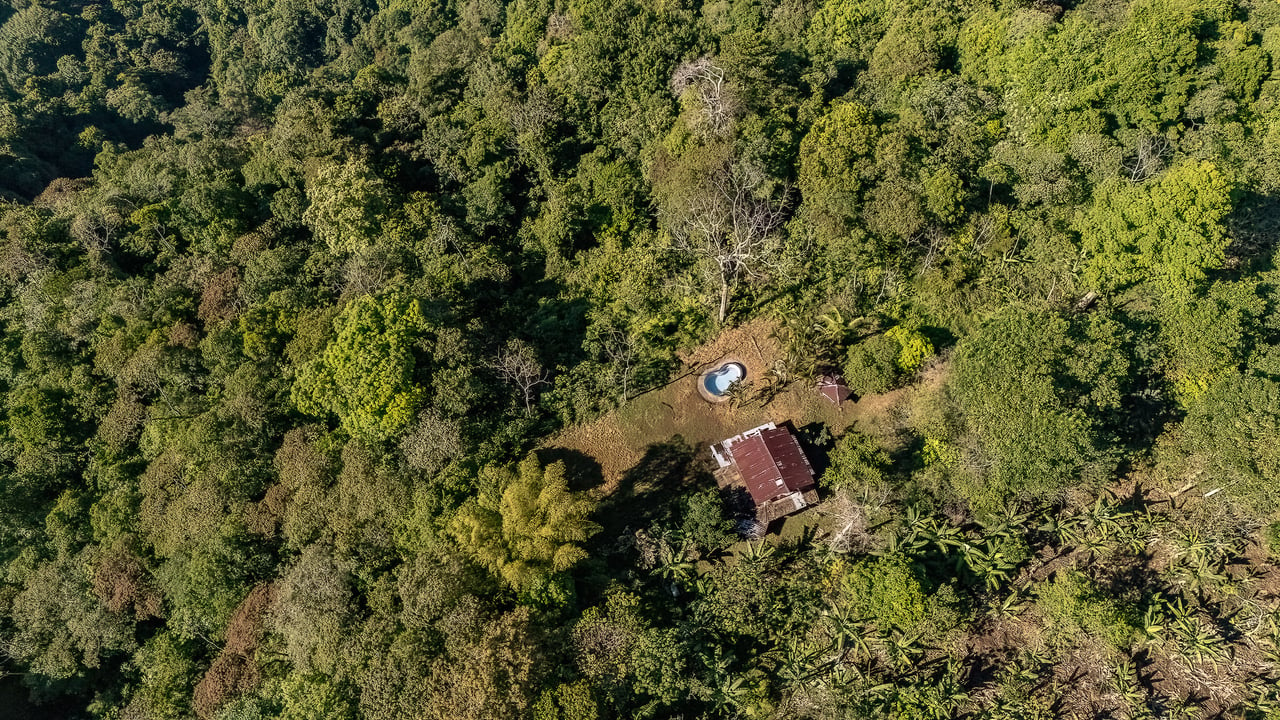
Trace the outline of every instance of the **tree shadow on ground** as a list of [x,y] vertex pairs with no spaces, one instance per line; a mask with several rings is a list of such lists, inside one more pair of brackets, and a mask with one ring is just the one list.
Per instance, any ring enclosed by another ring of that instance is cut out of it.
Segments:
[[590,558],[578,571],[580,600],[588,605],[599,600],[613,581],[629,576],[637,570],[635,536],[638,529],[651,532],[655,525],[672,526],[679,521],[686,497],[706,487],[714,487],[714,480],[709,471],[710,459],[702,460],[694,447],[677,435],[668,440],[649,445],[640,461],[624,473],[615,491],[600,502],[593,518],[602,530],[586,544]]
[[816,479],[824,475],[830,464],[829,455],[834,446],[834,438],[828,426],[823,421],[814,421],[797,428],[789,420],[780,425],[786,427],[795,435],[813,470]]
[[1237,258],[1246,262],[1267,263],[1275,249],[1280,232],[1280,198],[1246,190],[1240,193],[1227,220],[1232,239],[1227,251],[1228,257]]
[[656,523],[670,523],[675,519],[682,499],[699,489],[713,485],[708,462],[697,454],[694,447],[678,435],[666,441],[651,444],[637,464],[624,473],[615,492],[600,504],[597,513],[605,535],[616,535],[628,528],[632,530],[648,527]]
[[629,547],[629,539],[636,530],[652,528],[655,524],[671,525],[678,522],[685,498],[701,489],[714,486],[709,459],[703,459],[693,446],[678,435],[669,440],[649,445],[639,462],[624,473],[616,490],[598,504],[595,519],[602,529],[593,542],[597,546],[594,550],[606,555],[620,554],[624,545]]
[[564,462],[565,474],[570,490],[575,491],[584,491],[597,488],[605,483],[601,464],[593,457],[585,453],[567,448],[551,447],[537,450],[536,455],[540,463],[544,466],[557,462]]

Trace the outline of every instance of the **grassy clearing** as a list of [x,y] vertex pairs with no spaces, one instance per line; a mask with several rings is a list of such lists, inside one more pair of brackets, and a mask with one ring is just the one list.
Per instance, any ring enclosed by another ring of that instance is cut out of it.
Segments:
[[707,445],[768,421],[778,423],[791,422],[797,429],[816,422],[826,425],[834,436],[856,423],[864,431],[879,434],[890,424],[889,415],[901,391],[845,403],[840,409],[819,395],[808,379],[795,382],[762,407],[751,403],[732,408],[730,403],[709,403],[698,394],[697,383],[700,372],[730,357],[746,366],[747,380],[759,387],[769,368],[781,357],[781,347],[771,335],[775,323],[768,320],[759,320],[725,331],[717,339],[682,356],[684,366],[676,381],[634,399],[626,405],[589,423],[567,429],[547,443],[546,453],[569,453],[590,458],[598,464],[599,492],[603,498],[617,492],[625,476],[640,464],[649,450],[680,437],[702,455]]

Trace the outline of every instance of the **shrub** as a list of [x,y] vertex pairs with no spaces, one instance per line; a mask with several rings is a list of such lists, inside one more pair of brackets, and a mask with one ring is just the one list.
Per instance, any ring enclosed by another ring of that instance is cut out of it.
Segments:
[[897,364],[902,373],[907,375],[914,374],[935,351],[931,342],[919,332],[906,326],[899,325],[886,332],[885,337],[893,340],[899,345],[900,349],[897,359]]
[[1138,630],[1136,610],[1109,597],[1088,578],[1076,570],[1057,575],[1052,582],[1044,583],[1037,588],[1037,606],[1044,618],[1050,643],[1062,646],[1078,646],[1080,633],[1092,635],[1119,650],[1125,650],[1132,644]]
[[886,392],[894,387],[900,379],[901,373],[898,362],[901,348],[897,341],[885,335],[878,335],[856,344],[848,353],[844,369],[844,378],[851,391],[858,395],[878,394]]
[[874,438],[860,432],[851,429],[838,440],[830,456],[830,466],[821,479],[826,487],[837,490],[846,489],[873,488],[883,484],[890,459]]

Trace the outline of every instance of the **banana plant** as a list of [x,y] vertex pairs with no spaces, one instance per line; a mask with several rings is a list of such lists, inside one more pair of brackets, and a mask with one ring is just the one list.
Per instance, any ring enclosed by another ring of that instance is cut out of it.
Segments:
[[1144,613],[1142,631],[1147,641],[1154,644],[1158,644],[1164,641],[1167,634],[1169,618],[1162,608],[1157,605],[1153,604],[1148,606]]
[[1094,505],[1083,513],[1077,516],[1083,530],[1089,535],[1098,535],[1104,539],[1108,539],[1120,530],[1122,521],[1128,518],[1132,513],[1119,510],[1119,506],[1100,496],[1095,501]]
[[674,597],[679,595],[681,586],[687,584],[696,576],[695,565],[690,559],[691,545],[686,541],[682,542],[678,549],[664,541],[659,544],[658,557],[658,563],[655,572],[662,580],[667,590]]
[[988,614],[999,619],[1010,619],[1019,615],[1028,608],[1029,603],[1019,590],[1016,589],[1002,599],[995,600],[989,605]]
[[1001,509],[1000,513],[986,521],[979,521],[983,537],[1007,539],[1023,535],[1032,515],[1028,512],[1019,512],[1011,508]]
[[779,648],[781,659],[777,667],[777,676],[787,688],[799,689],[813,684],[815,680],[831,667],[831,662],[826,656],[825,647],[809,641],[802,641],[789,647]]
[[759,541],[761,542],[748,543],[739,555],[739,562],[750,568],[758,570],[770,559],[776,555],[777,551],[776,547],[767,541]]
[[855,616],[842,607],[832,604],[823,614],[823,618],[832,638],[831,649],[837,658],[843,659],[847,652],[857,656],[866,656],[870,654],[870,650],[866,640],[867,632],[866,620]]
[[918,643],[922,633],[907,634],[895,629],[890,636],[882,639],[882,645],[891,668],[900,673],[907,671],[915,665],[916,658],[923,654],[926,648]]
[[1126,658],[1117,663],[1113,668],[1112,680],[1112,686],[1129,710],[1131,715],[1140,708],[1145,709],[1147,693],[1142,687],[1139,682],[1136,668],[1132,662]]

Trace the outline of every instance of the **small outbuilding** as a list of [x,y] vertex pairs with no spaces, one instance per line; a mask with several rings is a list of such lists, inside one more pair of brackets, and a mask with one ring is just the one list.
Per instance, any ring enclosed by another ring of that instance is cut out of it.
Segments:
[[851,396],[851,391],[841,376],[837,374],[826,374],[819,378],[817,385],[818,392],[825,398],[832,402],[834,405],[839,406]]
[[741,487],[747,491],[755,507],[757,520],[765,524],[799,511],[817,502],[818,498],[813,470],[796,437],[786,428],[778,428],[772,423],[767,423],[711,446],[711,452],[720,468],[716,473],[718,483],[722,488]]

